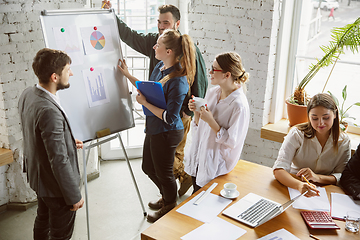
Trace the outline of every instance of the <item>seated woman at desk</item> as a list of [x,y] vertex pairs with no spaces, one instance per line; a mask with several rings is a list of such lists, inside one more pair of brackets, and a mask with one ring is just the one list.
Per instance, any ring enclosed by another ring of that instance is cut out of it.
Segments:
[[[337,184],[349,158],[351,151],[349,137],[340,130],[339,123],[338,109],[330,94],[321,93],[314,96],[310,101],[307,107],[308,118],[308,122],[297,125],[291,129],[285,138],[273,167],[274,176],[280,182],[288,187],[296,189],[302,193],[309,190],[305,196],[309,197],[317,195],[319,192],[313,184],[309,184],[305,181],[304,177],[313,183],[324,184]],[[290,173],[300,177],[301,180],[294,178]]]
[[360,144],[359,144],[356,151],[347,164],[344,171],[343,172],[340,180],[340,184],[343,189],[355,199],[360,199]]
[[247,99],[245,95],[246,88],[245,83],[249,78],[249,74],[244,69],[241,58],[237,53],[231,52],[227,52],[218,55],[213,62],[210,72],[212,85],[219,85],[208,90],[205,98],[207,106],[201,107],[200,111],[196,111],[196,103],[190,98],[188,105],[190,110],[194,112],[194,118],[191,124],[192,134],[193,139],[189,151],[186,151],[184,160],[185,164],[185,171],[192,177],[194,190],[193,193],[218,176],[229,173],[236,165],[240,157],[245,139],[248,130],[250,115],[249,107]]
[[[195,49],[194,44],[189,35],[180,35],[179,31],[171,30],[166,30],[160,35],[154,48],[156,59],[161,60],[155,67],[150,77],[150,81],[156,81],[162,83],[167,107],[166,109],[159,108],[149,103],[139,90],[136,98],[138,102],[152,112],[155,116],[146,116],[146,134],[144,142],[142,168],[144,172],[154,183],[158,188],[162,196],[159,200],[149,203],[149,207],[158,211],[148,214],[147,219],[150,222],[154,222],[169,211],[176,206],[177,187],[173,171],[173,165],[176,147],[183,138],[183,126],[180,114],[180,110],[185,97],[189,91],[189,87],[192,83],[194,78],[196,65],[195,62]],[[120,63],[118,67],[121,71],[131,82],[134,86],[137,79],[129,73],[125,61],[119,59]]]

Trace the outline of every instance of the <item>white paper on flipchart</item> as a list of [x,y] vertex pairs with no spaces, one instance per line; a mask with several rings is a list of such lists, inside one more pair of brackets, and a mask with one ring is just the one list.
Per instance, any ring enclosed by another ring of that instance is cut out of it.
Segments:
[[224,239],[229,240],[236,240],[247,232],[243,229],[225,220],[218,217],[214,218],[210,223],[206,223],[185,235],[180,238],[183,240],[197,240],[201,239],[214,240]]
[[263,237],[258,239],[259,240],[301,240],[295,236],[291,233],[286,230],[287,229],[281,228],[283,229],[278,230]]
[[200,197],[201,197],[204,192],[203,190],[202,192],[185,204],[176,210],[178,212],[182,214],[186,215],[203,222],[210,222],[227,206],[232,202],[232,200],[224,198],[220,196],[210,193],[207,197],[202,200],[200,204],[196,205],[192,204]]
[[360,200],[355,200],[350,196],[344,194],[336,193],[331,193],[331,216],[338,219],[344,219],[348,211],[356,211],[360,213]]
[[[296,209],[300,209],[318,211],[323,211],[330,212],[330,204],[325,188],[319,187],[316,188],[320,191],[320,196],[309,197],[302,196],[297,200],[295,202],[292,206]],[[297,189],[288,188],[289,194],[291,199],[292,199],[299,195],[300,193]]]

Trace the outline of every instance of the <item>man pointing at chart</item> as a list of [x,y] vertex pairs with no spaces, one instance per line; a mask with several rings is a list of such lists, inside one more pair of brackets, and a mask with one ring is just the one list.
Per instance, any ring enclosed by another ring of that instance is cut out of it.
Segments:
[[[121,40],[127,44],[128,46],[150,58],[149,71],[149,76],[150,76],[159,60],[155,59],[155,52],[153,48],[158,38],[163,32],[166,29],[171,29],[178,30],[180,23],[180,12],[178,8],[172,5],[164,5],[159,7],[158,28],[158,33],[153,33],[143,34],[131,29],[117,16],[117,22]],[[190,88],[190,93],[185,98],[180,113],[184,127],[184,137],[176,149],[174,164],[174,172],[175,178],[179,179],[180,183],[180,188],[178,192],[179,196],[181,196],[185,194],[192,184],[191,177],[184,172],[184,166],[183,162],[184,156],[184,149],[186,142],[187,134],[190,128],[191,119],[193,116],[193,112],[188,109],[188,102],[192,95],[197,97],[204,98],[207,89],[208,83],[206,75],[206,67],[200,51],[195,44],[196,52],[196,71],[193,84]],[[110,8],[111,5],[110,1],[103,1],[103,8]]]

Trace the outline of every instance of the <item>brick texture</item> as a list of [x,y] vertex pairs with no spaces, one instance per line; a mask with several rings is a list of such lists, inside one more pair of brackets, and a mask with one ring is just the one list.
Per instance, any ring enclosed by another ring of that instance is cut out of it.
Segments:
[[41,9],[65,9],[82,8],[86,2],[85,0],[67,0],[53,1],[49,0],[39,1],[13,0],[0,1],[0,103],[0,146],[13,150],[14,156],[14,163],[7,166],[0,167],[0,206],[9,202],[26,202],[34,200],[35,196],[34,192],[30,189],[27,183],[25,174],[22,173],[22,136],[17,106],[18,99],[23,90],[27,87],[35,84],[37,80],[31,68],[32,60],[38,50],[45,47],[39,19]]
[[201,0],[192,0],[189,9],[189,34],[197,44],[202,53],[208,69],[209,69],[216,55],[225,51],[235,51],[241,55],[245,68],[250,74],[250,79],[247,85],[248,90],[247,95],[250,106],[251,116],[250,128],[247,137],[241,158],[250,161],[260,163],[264,165],[271,166],[276,158],[280,144],[266,140],[260,139],[260,130],[263,125],[267,123],[270,110],[271,96],[273,89],[273,83],[275,64],[276,41],[278,30],[280,13],[279,0],[244,0],[240,1],[236,0],[221,1],[209,0],[205,1]]

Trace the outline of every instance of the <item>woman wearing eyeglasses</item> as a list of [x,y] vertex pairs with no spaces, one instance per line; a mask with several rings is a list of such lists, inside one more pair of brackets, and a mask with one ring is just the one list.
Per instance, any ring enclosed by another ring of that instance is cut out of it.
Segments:
[[245,139],[248,130],[250,115],[249,107],[247,99],[245,95],[246,89],[245,84],[250,76],[244,69],[241,58],[236,52],[227,52],[217,55],[213,63],[210,71],[211,77],[211,84],[216,86],[208,90],[205,99],[207,103],[206,107],[201,107],[200,111],[196,111],[196,103],[190,99],[188,105],[190,110],[194,112],[194,117],[192,123],[192,143],[189,150],[185,154],[185,171],[192,177],[194,190],[193,193],[213,179],[220,175],[226,174],[234,168],[240,157]]

